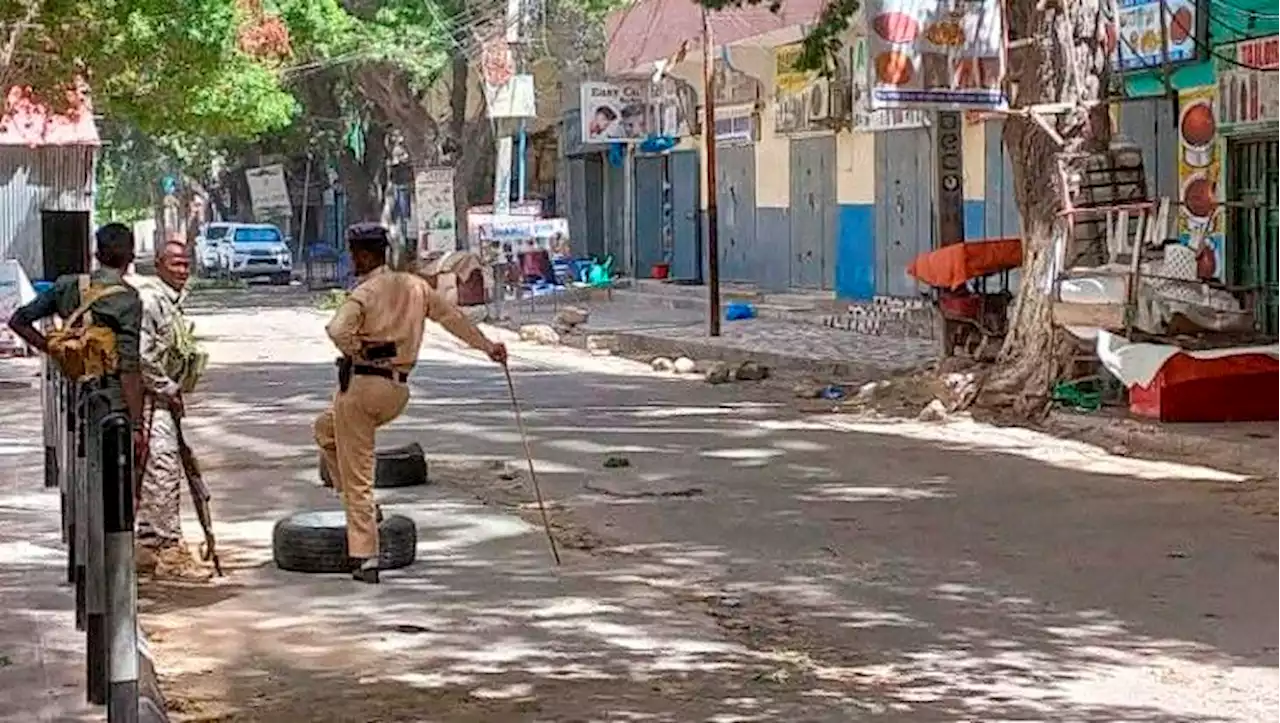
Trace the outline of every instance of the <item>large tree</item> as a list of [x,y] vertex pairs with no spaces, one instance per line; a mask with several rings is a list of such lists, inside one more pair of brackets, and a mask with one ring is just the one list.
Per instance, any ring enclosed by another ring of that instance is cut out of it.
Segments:
[[[1051,262],[1054,245],[1070,231],[1062,213],[1069,192],[1068,185],[1089,154],[1105,149],[1110,140],[1111,122],[1105,99],[1109,85],[1108,20],[1101,0],[1008,0],[1009,37],[1022,40],[1008,80],[1011,110],[1004,125],[1004,140],[1013,169],[1017,205],[1021,215],[1024,247],[1024,267],[1008,335],[998,357],[998,366],[984,389],[987,403],[1012,407],[1021,414],[1034,414],[1044,408],[1051,387],[1066,363],[1065,342],[1054,328],[1050,315]],[[802,62],[811,69],[826,69],[833,54],[841,50],[841,41],[859,7],[857,0],[832,0],[806,38]],[[759,0],[695,0],[712,11],[749,4],[759,4]],[[763,0],[777,10],[785,0]]]
[[251,0],[96,0],[87,3],[64,0],[0,0],[0,87],[25,86],[39,100],[59,110],[68,105],[68,89],[79,83],[87,84],[97,113],[159,137],[173,135],[246,137],[288,125],[296,108],[292,97],[279,83],[279,65],[289,50],[282,26]]

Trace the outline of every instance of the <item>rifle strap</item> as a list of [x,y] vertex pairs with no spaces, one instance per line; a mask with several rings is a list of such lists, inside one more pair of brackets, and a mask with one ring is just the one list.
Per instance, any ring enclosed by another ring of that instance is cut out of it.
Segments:
[[71,327],[81,320],[87,325],[93,325],[91,306],[96,302],[102,299],[125,291],[126,287],[122,285],[115,285],[104,287],[92,287],[89,274],[80,274],[78,278],[80,305],[67,319],[66,326]]

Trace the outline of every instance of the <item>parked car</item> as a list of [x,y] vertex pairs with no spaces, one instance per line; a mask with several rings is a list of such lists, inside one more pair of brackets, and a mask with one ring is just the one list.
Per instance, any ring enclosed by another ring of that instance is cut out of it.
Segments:
[[232,278],[245,279],[268,276],[273,284],[286,285],[292,281],[293,259],[287,241],[276,226],[267,224],[230,224],[219,246],[219,261],[221,270]]
[[206,224],[201,230],[195,241],[195,263],[197,267],[196,271],[199,276],[208,276],[216,274],[220,268],[220,256],[219,247],[234,224],[218,222]]

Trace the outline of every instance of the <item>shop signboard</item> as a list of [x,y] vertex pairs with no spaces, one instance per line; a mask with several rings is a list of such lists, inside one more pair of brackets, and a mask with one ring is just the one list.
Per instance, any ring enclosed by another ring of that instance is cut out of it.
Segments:
[[245,175],[254,212],[259,219],[270,217],[283,209],[287,212],[292,206],[283,165],[274,164],[246,170]]
[[847,96],[851,91],[849,78],[850,72],[847,57],[841,58],[830,78],[818,73],[797,68],[803,45],[798,43],[777,48],[775,54],[775,132],[781,134],[813,132],[832,128],[848,115]]
[[1273,35],[1268,37],[1246,40],[1218,47],[1216,61],[1216,71],[1218,92],[1217,103],[1218,119],[1222,133],[1231,135],[1261,130],[1280,120],[1280,88],[1276,81],[1280,36]]
[[868,0],[865,11],[868,22],[870,105],[871,109],[910,108],[933,110],[1000,110],[1008,107],[1003,87],[1006,74],[1005,37],[1002,4],[999,0]]
[[1206,38],[1206,14],[1200,0],[1118,0],[1116,24],[1108,30],[1108,45],[1113,54],[1113,68],[1121,72],[1148,71],[1162,68],[1166,62],[1174,66],[1199,61],[1199,48]]
[[531,118],[536,116],[536,109],[534,79],[532,75],[518,73],[514,53],[505,37],[494,37],[483,44],[481,51],[481,67],[488,114],[490,118]]
[[868,59],[868,42],[866,36],[859,36],[850,47],[852,128],[856,131],[872,132],[922,128],[929,125],[926,111],[910,108],[872,109],[870,102],[871,90],[871,80]]
[[1223,184],[1219,124],[1215,109],[1216,85],[1183,89],[1179,95],[1179,201],[1178,228],[1180,240],[1198,253],[1197,275],[1203,279],[1219,279],[1223,274],[1224,218],[1222,199]]
[[581,86],[581,118],[583,143],[594,144],[643,140],[648,134],[649,106],[649,82],[645,80],[620,80],[611,82],[584,82]]
[[453,251],[456,244],[456,213],[454,205],[454,168],[430,168],[419,171],[415,178],[415,193],[414,214],[418,232],[420,253],[435,251]]

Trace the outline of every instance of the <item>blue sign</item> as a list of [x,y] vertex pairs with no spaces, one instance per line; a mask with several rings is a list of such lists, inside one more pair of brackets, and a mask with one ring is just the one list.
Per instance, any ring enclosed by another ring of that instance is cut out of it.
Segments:
[[161,187],[165,195],[174,195],[177,191],[177,179],[171,175],[166,175],[161,181]]

